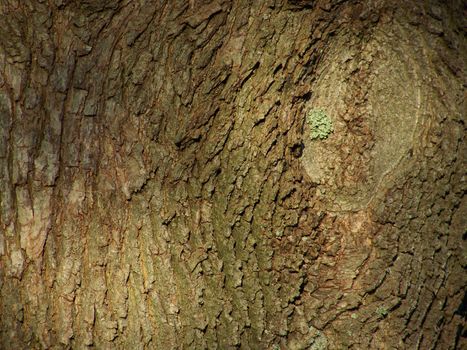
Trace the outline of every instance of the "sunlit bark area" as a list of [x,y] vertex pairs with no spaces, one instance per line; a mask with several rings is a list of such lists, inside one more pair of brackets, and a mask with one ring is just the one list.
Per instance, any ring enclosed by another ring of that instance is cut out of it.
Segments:
[[[0,349],[460,349],[466,346],[466,187],[465,100],[466,26],[465,1],[269,0],[0,0]],[[320,112],[330,129],[323,137],[313,137],[312,111]]]

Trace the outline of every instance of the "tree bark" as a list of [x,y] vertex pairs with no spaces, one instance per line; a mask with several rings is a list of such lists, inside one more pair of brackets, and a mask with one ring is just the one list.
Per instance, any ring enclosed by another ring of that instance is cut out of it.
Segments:
[[[467,208],[464,192],[466,188],[465,97],[465,1],[396,1],[318,0],[314,1],[144,0],[0,0],[0,349],[14,349],[459,349],[467,347],[465,326],[466,300],[465,248]],[[306,115],[317,108],[330,117],[334,129],[327,139],[312,141]]]

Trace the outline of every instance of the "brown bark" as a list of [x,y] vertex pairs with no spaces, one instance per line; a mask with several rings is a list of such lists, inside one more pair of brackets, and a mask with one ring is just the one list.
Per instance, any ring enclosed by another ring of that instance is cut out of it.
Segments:
[[[465,192],[465,14],[463,1],[351,1],[333,0],[299,1],[272,0],[256,1],[50,0],[0,0],[0,349],[233,349],[452,349],[465,347],[465,235],[467,210]],[[315,107],[325,110],[335,130],[326,140],[311,140],[306,114]]]

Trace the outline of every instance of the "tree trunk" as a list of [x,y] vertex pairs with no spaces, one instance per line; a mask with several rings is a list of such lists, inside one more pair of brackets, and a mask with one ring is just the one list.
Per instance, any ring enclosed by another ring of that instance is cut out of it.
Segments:
[[[465,348],[466,219],[465,71],[465,3],[461,1],[403,1],[311,0],[307,1],[149,0],[0,0],[0,349],[16,349],[446,349]],[[317,110],[329,119],[333,132],[313,139],[310,119]]]

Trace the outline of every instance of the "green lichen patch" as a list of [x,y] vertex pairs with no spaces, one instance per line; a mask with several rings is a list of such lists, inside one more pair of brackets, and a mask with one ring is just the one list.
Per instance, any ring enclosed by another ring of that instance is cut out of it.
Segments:
[[332,122],[329,116],[321,109],[313,109],[307,114],[306,121],[310,128],[310,138],[313,140],[323,140],[329,137],[329,136],[333,131],[333,127]]
[[387,308],[385,307],[378,307],[378,310],[377,308],[376,313],[382,317],[383,317],[387,316],[389,312]]

